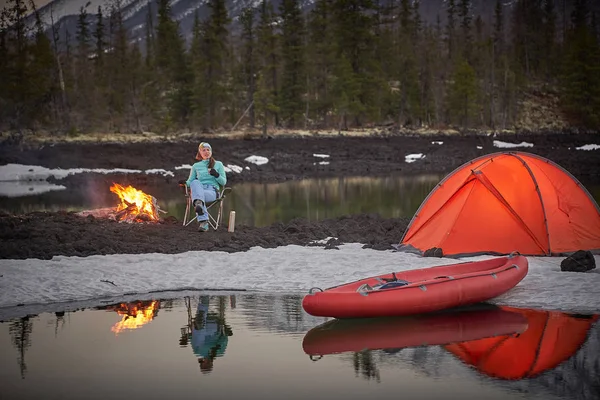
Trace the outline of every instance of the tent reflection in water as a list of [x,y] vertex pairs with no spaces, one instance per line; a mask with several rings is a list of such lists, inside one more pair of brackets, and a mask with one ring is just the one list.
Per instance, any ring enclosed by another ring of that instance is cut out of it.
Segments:
[[521,314],[527,318],[528,328],[520,334],[516,335],[502,336],[446,345],[445,348],[464,362],[475,367],[479,371],[489,376],[504,379],[520,379],[533,377],[554,368],[572,356],[586,341],[588,332],[593,324],[598,319],[598,315],[576,315],[553,311],[549,311],[503,307],[504,310]]
[[553,369],[574,355],[586,341],[589,331],[598,319],[598,315],[577,315],[560,312],[480,304],[476,306],[463,309],[406,317],[342,320],[332,320],[314,328],[305,335],[303,342],[303,350],[315,360],[324,355],[346,352],[359,352],[363,350],[386,350],[440,345],[451,354],[481,373],[494,378],[519,380],[532,377]]
[[434,248],[442,249],[443,255],[456,257],[480,254],[502,255],[516,251],[523,255],[564,255],[580,250],[600,252],[600,208],[582,184],[566,170],[549,160],[536,155],[522,152],[506,152],[486,155],[468,162],[451,173],[436,186],[421,205],[409,225],[397,249],[421,253]]

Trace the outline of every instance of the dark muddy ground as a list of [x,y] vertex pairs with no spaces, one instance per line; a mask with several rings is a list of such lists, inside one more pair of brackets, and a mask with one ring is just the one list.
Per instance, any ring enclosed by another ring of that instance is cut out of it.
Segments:
[[236,225],[234,233],[228,233],[226,226],[215,231],[199,233],[194,223],[184,228],[178,221],[171,219],[158,223],[123,223],[101,218],[79,217],[72,213],[33,213],[21,216],[0,216],[0,236],[3,242],[0,257],[16,259],[34,258],[49,259],[56,255],[85,256],[100,254],[177,253],[194,250],[210,250],[230,252],[245,251],[255,246],[270,248],[292,244],[308,245],[313,241],[331,237],[338,238],[319,245],[334,250],[338,243],[364,243],[366,247],[377,249],[392,249],[391,244],[397,244],[409,221],[405,219],[384,219],[376,215],[363,215],[316,222],[309,222],[303,219],[294,220],[286,224],[276,224],[259,228]]
[[[600,150],[578,151],[573,148],[588,144],[600,144],[600,135],[547,134],[541,135],[475,136],[430,136],[422,137],[400,136],[357,138],[346,137],[326,138],[287,138],[236,140],[200,138],[211,142],[215,157],[225,163],[251,168],[239,174],[229,173],[229,186],[241,182],[274,182],[315,177],[356,176],[383,176],[393,173],[448,173],[464,163],[482,155],[507,150],[493,146],[494,139],[514,143],[526,142],[533,143],[534,147],[514,149],[541,155],[559,164],[583,182],[600,182]],[[254,246],[273,247],[291,244],[306,245],[315,240],[333,237],[339,238],[325,247],[334,249],[338,243],[359,242],[376,249],[391,249],[400,239],[409,221],[405,219],[384,219],[376,215],[357,215],[316,222],[300,220],[260,228],[237,226],[234,233],[228,233],[225,226],[216,232],[198,233],[192,225],[185,229],[175,219],[156,224],[129,224],[91,217],[82,218],[69,213],[35,213],[24,215],[0,215],[0,258],[22,259],[27,258],[50,258],[56,255],[85,256],[97,254],[174,253],[195,250],[244,251]],[[108,188],[116,178],[123,184],[139,185],[152,180],[166,180],[175,186],[178,180],[188,178],[184,170],[175,171],[176,166],[193,163],[197,142],[176,143],[98,144],[62,144],[39,146],[0,146],[0,165],[14,163],[52,168],[121,168],[142,170],[160,168],[176,172],[174,177],[142,174],[115,175],[92,174],[94,179]],[[90,179],[79,174],[60,181],[62,185],[77,186]],[[246,162],[245,158],[252,155],[265,156],[269,163],[259,166]],[[405,163],[405,155],[423,152],[425,158],[413,163]],[[314,154],[328,154],[329,165],[320,165]]]

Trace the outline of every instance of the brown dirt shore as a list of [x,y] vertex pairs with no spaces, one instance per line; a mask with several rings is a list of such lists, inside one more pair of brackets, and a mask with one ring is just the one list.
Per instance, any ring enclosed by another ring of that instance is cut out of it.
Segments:
[[[161,141],[129,143],[102,143],[10,144],[6,142],[0,145],[0,165],[14,163],[52,168],[120,168],[141,170],[162,168],[176,172],[174,177],[136,173],[117,176],[122,184],[140,185],[151,180],[166,180],[176,186],[176,182],[187,177],[186,170],[174,170],[178,165],[191,164],[199,141],[208,140],[213,147],[215,157],[224,163],[249,168],[238,174],[232,173],[227,176],[231,187],[240,182],[276,182],[318,177],[357,176],[384,176],[390,174],[448,173],[464,163],[482,155],[509,150],[493,146],[496,140],[512,143],[531,142],[533,147],[511,149],[541,155],[560,165],[585,184],[600,182],[600,150],[584,151],[574,148],[588,144],[600,144],[600,134],[498,135],[454,135],[400,136],[278,137],[266,139],[229,139],[221,137],[199,137],[184,141]],[[401,239],[409,219],[384,219],[377,215],[355,215],[315,222],[298,219],[285,224],[278,223],[262,228],[238,226],[233,234],[223,229],[216,232],[198,233],[193,226],[184,229],[175,219],[168,219],[159,224],[129,224],[91,217],[81,218],[69,212],[0,215],[0,259],[51,258],[56,255],[85,256],[100,254],[175,253],[193,250],[244,251],[254,246],[274,247],[292,244],[307,245],[316,240],[337,237],[324,247],[333,249],[340,243],[359,242],[376,249],[389,249]],[[115,176],[99,174],[79,174],[60,181],[62,185],[77,186],[92,178],[109,187]],[[246,162],[245,158],[252,155],[269,158],[269,163],[259,166]],[[414,163],[405,163],[405,155],[421,153],[426,157]],[[329,154],[329,164],[323,165],[315,154]]]

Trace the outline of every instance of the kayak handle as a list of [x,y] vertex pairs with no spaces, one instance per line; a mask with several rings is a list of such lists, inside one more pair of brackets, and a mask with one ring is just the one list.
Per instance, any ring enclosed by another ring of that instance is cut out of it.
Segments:
[[309,290],[309,294],[311,295],[315,294],[315,293],[317,290],[321,292],[323,292],[323,290],[321,288],[317,287],[313,287]]
[[315,362],[319,360],[324,357],[321,355],[309,355],[310,360],[314,362]]

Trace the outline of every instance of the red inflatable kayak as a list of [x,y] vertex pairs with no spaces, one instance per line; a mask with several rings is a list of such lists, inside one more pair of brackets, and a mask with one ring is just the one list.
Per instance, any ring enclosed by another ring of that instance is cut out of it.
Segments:
[[520,313],[507,311],[497,307],[484,304],[471,309],[456,310],[412,316],[362,319],[331,320],[308,331],[303,340],[303,350],[308,355],[322,355],[346,352],[358,352],[363,350],[394,349],[427,345],[443,345],[506,335],[520,334],[528,329],[528,320]]
[[501,295],[519,283],[528,273],[528,260],[519,254],[474,262],[470,262],[405,271],[372,277],[322,290],[314,287],[304,298],[302,304],[305,311],[311,315],[340,318],[357,318],[407,315],[425,313],[482,302]]

